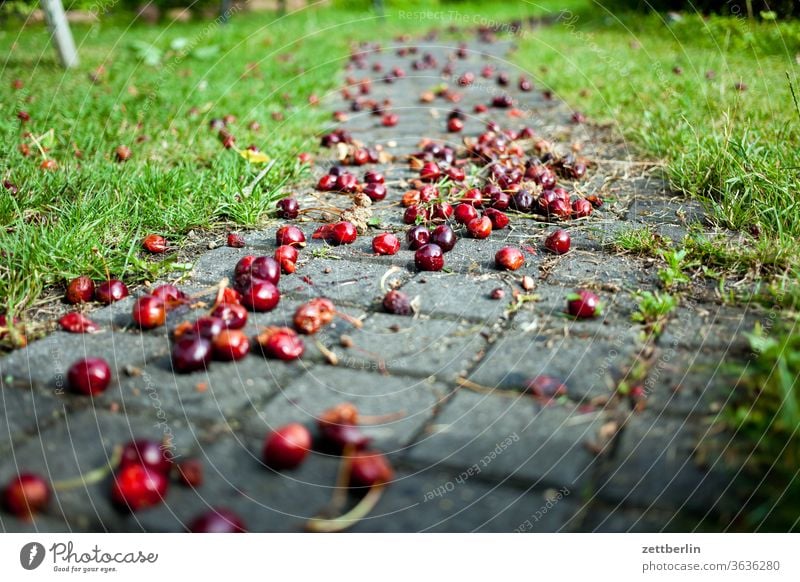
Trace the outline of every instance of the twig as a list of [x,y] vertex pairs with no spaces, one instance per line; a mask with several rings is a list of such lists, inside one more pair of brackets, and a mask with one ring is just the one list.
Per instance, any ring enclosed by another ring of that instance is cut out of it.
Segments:
[[254,189],[258,184],[266,175],[272,168],[275,164],[277,160],[271,160],[265,168],[260,171],[259,173],[249,185],[245,187],[241,195],[245,198],[249,197]]

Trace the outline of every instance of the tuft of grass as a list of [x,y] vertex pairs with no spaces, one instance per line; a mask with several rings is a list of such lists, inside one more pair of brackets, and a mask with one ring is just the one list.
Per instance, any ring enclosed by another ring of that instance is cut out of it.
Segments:
[[635,322],[643,324],[648,332],[656,336],[661,334],[670,314],[677,308],[679,302],[678,298],[668,293],[662,293],[646,291],[638,294],[638,310],[632,314],[631,319]]
[[642,256],[658,256],[663,249],[669,246],[670,241],[655,233],[653,229],[648,227],[644,227],[638,228],[633,227],[623,229],[615,233],[614,239],[612,244],[615,249],[626,252]]
[[686,249],[661,250],[660,255],[666,264],[664,268],[658,271],[658,275],[665,289],[672,289],[689,283],[691,279],[686,270],[699,266],[699,263],[691,262],[688,258],[688,252]]

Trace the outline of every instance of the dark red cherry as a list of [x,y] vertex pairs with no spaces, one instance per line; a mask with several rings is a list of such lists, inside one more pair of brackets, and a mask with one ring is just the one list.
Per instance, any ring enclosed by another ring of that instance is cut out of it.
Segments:
[[268,281],[262,280],[253,280],[242,289],[242,304],[253,311],[262,312],[270,311],[276,308],[280,300],[280,293],[275,285]]
[[167,476],[138,464],[131,464],[118,472],[114,477],[111,493],[112,501],[121,509],[127,509],[131,511],[136,511],[157,505],[163,501],[166,495],[169,484]]
[[415,254],[415,264],[418,269],[424,271],[440,271],[444,266],[444,258],[442,250],[438,245],[430,243],[418,249]]
[[439,246],[444,253],[448,252],[453,249],[457,241],[457,238],[452,228],[446,225],[439,225],[432,231],[430,238],[430,242]]
[[293,423],[284,426],[267,435],[264,443],[263,454],[263,462],[272,469],[279,470],[294,469],[304,461],[312,447],[312,436],[306,427],[298,423]]
[[429,242],[430,236],[429,230],[425,227],[420,225],[421,226],[416,226],[409,229],[406,234],[406,241],[410,250],[416,250]]
[[65,296],[66,301],[73,304],[88,302],[94,298],[95,287],[94,283],[89,277],[81,276],[74,279],[68,284]]
[[231,533],[244,533],[246,530],[244,523],[240,517],[232,511],[224,508],[213,508],[194,519],[189,526],[190,533],[210,533],[214,534]]
[[102,303],[106,304],[110,304],[120,300],[128,296],[128,289],[122,281],[113,279],[102,282],[95,287],[95,298]]
[[68,384],[73,391],[85,395],[97,395],[105,391],[108,387],[111,380],[111,371],[106,361],[100,358],[93,358],[92,357],[79,360],[70,366],[67,375]]
[[190,333],[188,333],[175,342],[172,349],[172,359],[173,369],[179,373],[189,373],[195,371],[206,369],[211,360],[212,352],[211,342],[207,339]]
[[156,297],[147,295],[138,298],[134,304],[132,311],[132,320],[142,329],[152,329],[160,326],[164,324],[166,320],[166,309],[164,301]]
[[214,307],[211,313],[212,316],[221,320],[225,329],[241,329],[246,325],[248,317],[248,313],[246,309],[243,305],[238,304],[220,303]]
[[122,454],[119,466],[120,470],[132,465],[141,465],[149,469],[164,475],[168,475],[173,465],[171,458],[166,453],[167,449],[162,443],[152,440],[144,439],[140,439],[129,442],[123,447]]
[[372,245],[373,252],[380,255],[395,255],[400,249],[400,242],[394,234],[388,233],[383,233],[373,238]]

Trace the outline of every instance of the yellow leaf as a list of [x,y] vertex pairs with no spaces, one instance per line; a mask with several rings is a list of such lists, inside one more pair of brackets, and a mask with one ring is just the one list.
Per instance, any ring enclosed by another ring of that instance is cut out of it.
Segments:
[[239,153],[243,158],[252,163],[266,163],[270,161],[269,156],[262,152],[255,152],[246,148],[245,150],[240,150]]

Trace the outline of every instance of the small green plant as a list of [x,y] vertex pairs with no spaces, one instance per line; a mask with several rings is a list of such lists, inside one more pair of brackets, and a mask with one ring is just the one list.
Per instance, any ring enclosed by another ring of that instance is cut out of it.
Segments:
[[743,388],[734,393],[735,398],[726,410],[727,425],[738,433],[736,452],[744,461],[748,476],[756,485],[747,489],[752,502],[743,510],[748,531],[798,531],[800,527],[800,481],[797,477],[797,468],[800,464],[800,340],[800,333],[787,327],[773,330],[769,336],[758,324],[752,333],[746,335],[756,357],[740,370],[743,376]]
[[687,249],[675,250],[661,251],[660,255],[666,263],[666,268],[658,270],[658,275],[666,289],[672,289],[680,285],[690,283],[690,277],[684,270],[698,266],[696,263],[687,261]]
[[613,243],[613,247],[619,250],[634,254],[645,256],[657,256],[661,250],[667,246],[670,241],[662,237],[656,233],[650,228],[646,227],[640,228],[626,228],[616,233]]
[[662,293],[646,291],[638,294],[639,303],[638,306],[638,311],[633,314],[631,318],[635,322],[643,324],[647,330],[657,336],[661,333],[670,313],[675,310],[679,302],[677,298],[667,293]]

